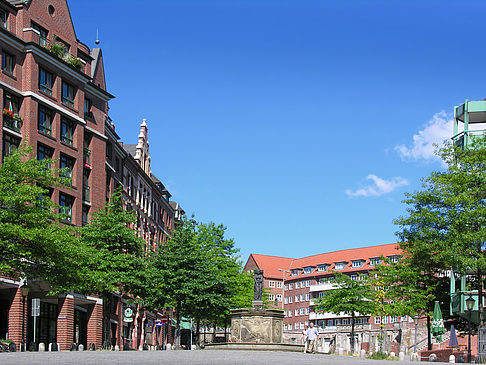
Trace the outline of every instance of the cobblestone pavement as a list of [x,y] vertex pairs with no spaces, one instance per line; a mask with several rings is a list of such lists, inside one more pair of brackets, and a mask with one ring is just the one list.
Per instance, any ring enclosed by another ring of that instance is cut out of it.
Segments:
[[260,364],[280,365],[304,363],[309,364],[315,364],[372,365],[399,365],[401,362],[360,359],[356,357],[342,357],[331,355],[295,353],[291,352],[251,351],[227,350],[208,350],[186,351],[146,351],[112,352],[108,351],[84,352],[5,353],[0,353],[0,365],[16,364],[41,365],[102,365],[141,364],[145,365],[160,364]]

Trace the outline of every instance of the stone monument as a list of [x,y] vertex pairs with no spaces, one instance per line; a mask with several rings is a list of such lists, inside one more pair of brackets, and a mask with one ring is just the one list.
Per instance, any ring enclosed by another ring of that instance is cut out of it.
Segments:
[[239,309],[231,310],[231,342],[236,343],[250,343],[273,344],[278,344],[282,343],[282,328],[284,315],[283,310],[277,309],[264,309],[262,298],[263,282],[263,270],[254,270],[254,299],[252,303],[253,308],[247,309]]

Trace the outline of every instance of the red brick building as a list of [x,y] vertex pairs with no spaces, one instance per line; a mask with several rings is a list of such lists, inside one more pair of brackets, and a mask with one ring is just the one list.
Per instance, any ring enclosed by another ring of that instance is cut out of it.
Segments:
[[[313,322],[322,333],[335,333],[341,329],[350,326],[350,316],[345,314],[339,315],[328,313],[318,313],[314,311],[314,300],[323,295],[327,290],[331,290],[334,277],[333,271],[342,272],[354,279],[359,280],[359,274],[365,274],[381,261],[380,257],[383,256],[398,261],[400,251],[397,244],[389,244],[358,248],[325,253],[297,259],[255,254],[251,254],[246,263],[244,270],[260,269],[264,271],[264,288],[269,294],[269,305],[283,309],[285,314],[284,321],[284,335],[286,332],[288,338],[300,339],[299,335],[307,324]],[[380,326],[380,318],[366,315],[362,315],[356,318],[357,327],[365,327],[370,330],[378,330]],[[385,317],[386,328],[393,328],[397,324],[404,322],[408,325],[412,322],[411,318]]]
[[[170,194],[159,180],[151,173],[146,126],[144,121],[135,154],[123,147],[108,114],[108,101],[114,97],[107,91],[101,48],[91,49],[77,39],[66,0],[0,0],[0,47],[2,54],[2,69],[0,73],[0,99],[2,103],[1,157],[6,156],[23,141],[30,144],[40,160],[47,157],[58,160],[58,167],[67,168],[67,175],[72,181],[72,189],[54,188],[51,197],[68,217],[65,223],[80,226],[88,223],[92,213],[102,207],[116,187],[122,186],[127,207],[136,210],[138,217],[136,229],[146,241],[148,250],[165,241],[174,225],[175,212],[169,203]],[[83,344],[86,349],[91,342],[99,349],[102,345],[121,345],[127,342],[134,349],[146,343],[150,345],[160,343],[160,336],[152,335],[155,321],[161,317],[161,313],[148,313],[135,309],[136,320],[131,328],[123,320],[123,312],[127,306],[125,297],[116,295],[104,303],[101,299],[74,293],[60,297],[48,297],[44,285],[29,283],[30,292],[24,293],[20,290],[21,282],[7,278],[0,278],[0,338],[9,338],[19,345],[24,337],[27,345],[34,340],[33,320],[30,314],[32,299],[40,299],[40,315],[37,319],[35,338],[37,343],[59,343],[61,350],[68,350],[72,343]]]

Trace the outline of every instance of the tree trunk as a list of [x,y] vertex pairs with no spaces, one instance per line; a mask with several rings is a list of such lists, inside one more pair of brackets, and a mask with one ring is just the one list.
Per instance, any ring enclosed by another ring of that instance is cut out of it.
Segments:
[[176,331],[175,335],[174,344],[177,349],[179,349],[181,344],[180,341],[181,341],[180,334],[180,319],[181,321],[180,314],[181,304],[179,301],[176,306]]
[[196,345],[199,346],[200,346],[200,319],[197,319],[196,322]]
[[478,291],[478,304],[479,318],[479,322],[481,327],[484,326],[484,315],[482,302],[483,292],[482,272],[478,269],[477,275],[478,277],[478,282],[479,286]]
[[351,354],[354,354],[355,346],[354,347],[355,339],[355,319],[354,321],[355,316],[355,312],[353,310],[351,320],[351,342],[350,340],[351,346]]
[[431,323],[429,314],[427,314],[427,329],[428,345],[428,349],[429,351],[432,350],[432,346],[431,329]]
[[224,342],[227,342],[227,319],[225,316],[224,325]]

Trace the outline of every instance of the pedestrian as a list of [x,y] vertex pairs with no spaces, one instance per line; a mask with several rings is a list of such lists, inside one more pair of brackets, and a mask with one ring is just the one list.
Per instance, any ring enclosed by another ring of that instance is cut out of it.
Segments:
[[317,344],[319,336],[318,329],[314,327],[314,323],[312,322],[311,321],[310,326],[310,327],[307,331],[307,338],[308,344],[307,351],[312,353],[316,353],[317,351]]
[[308,325],[305,325],[304,330],[302,331],[304,347],[304,353],[308,352],[307,351],[308,345],[307,335]]

